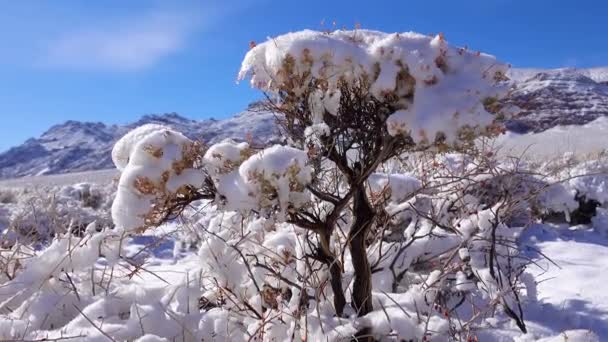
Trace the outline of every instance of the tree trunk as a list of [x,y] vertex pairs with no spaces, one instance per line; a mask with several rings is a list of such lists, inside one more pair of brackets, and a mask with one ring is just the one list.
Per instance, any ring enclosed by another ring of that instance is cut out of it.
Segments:
[[354,309],[357,310],[359,316],[365,315],[373,310],[372,301],[372,279],[371,268],[367,257],[366,244],[366,236],[373,221],[375,214],[371,206],[368,201],[364,186],[362,185],[357,189],[353,199],[353,210],[354,220],[353,225],[349,234],[349,244],[353,266],[355,274],[352,297],[352,304]]
[[342,287],[342,269],[339,262],[335,256],[331,251],[330,244],[331,232],[324,232],[319,235],[321,245],[319,249],[319,255],[323,258],[325,263],[328,265],[330,273],[330,281],[334,296],[334,305],[337,316],[342,316],[346,302],[344,291]]

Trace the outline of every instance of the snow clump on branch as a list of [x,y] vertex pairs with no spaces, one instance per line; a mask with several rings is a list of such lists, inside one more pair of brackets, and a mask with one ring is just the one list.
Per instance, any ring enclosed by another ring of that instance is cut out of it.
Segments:
[[115,200],[112,207],[112,215],[115,225],[119,228],[129,230],[140,229],[155,223],[159,220],[154,209],[162,207],[169,201],[180,195],[188,186],[201,187],[205,180],[205,174],[196,168],[196,163],[200,155],[201,146],[186,137],[182,134],[167,127],[156,125],[144,125],[130,132],[116,143],[112,153],[113,159],[118,169],[122,171]]
[[312,179],[312,170],[308,163],[307,152],[290,147],[276,145],[257,152],[251,149],[247,143],[236,143],[232,141],[224,141],[210,147],[205,154],[203,161],[213,179],[216,184],[219,198],[225,209],[234,210],[260,210],[273,209],[278,206],[280,217],[285,218],[286,211],[291,208],[298,208],[311,199],[305,188]]

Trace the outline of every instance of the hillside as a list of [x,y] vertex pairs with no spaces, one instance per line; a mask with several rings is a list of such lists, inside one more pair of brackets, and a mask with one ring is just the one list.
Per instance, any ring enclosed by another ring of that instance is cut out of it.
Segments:
[[558,125],[579,125],[587,123],[600,117],[608,115],[608,68],[596,68],[594,69],[561,69],[536,72],[536,70],[514,70],[512,77],[516,87],[506,101],[523,109],[517,118],[508,122],[507,127],[510,131],[521,132],[533,131],[540,132]]
[[192,139],[200,139],[208,143],[214,143],[227,138],[232,138],[236,140],[243,140],[250,136],[257,142],[264,143],[276,137],[273,122],[274,118],[273,114],[245,111],[231,118],[223,120],[216,120],[212,119],[200,121],[188,119],[174,113],[159,115],[147,115],[135,122],[125,125],[106,125],[102,123],[97,123],[70,121],[52,127],[38,138],[29,139],[24,144],[10,149],[0,155],[0,179],[14,178],[18,177],[76,172],[114,168],[111,158],[111,151],[114,144],[121,137],[134,128],[149,123],[156,123],[169,126],[185,134]]

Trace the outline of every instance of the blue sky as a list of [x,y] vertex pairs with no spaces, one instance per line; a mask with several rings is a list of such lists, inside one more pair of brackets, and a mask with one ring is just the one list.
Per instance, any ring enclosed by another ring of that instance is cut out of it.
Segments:
[[233,115],[261,95],[244,83],[236,85],[235,78],[250,41],[263,41],[266,37],[305,28],[328,29],[335,20],[337,27],[353,28],[358,22],[362,27],[392,32],[414,31],[425,33],[443,32],[450,43],[493,54],[502,60],[519,67],[608,66],[608,28],[606,24],[607,0],[437,0],[433,1],[397,0],[393,1],[273,0],[126,1],[122,0],[88,1],[31,1],[3,1],[0,13],[0,108],[1,125],[0,150],[4,150],[42,132],[52,125],[69,119],[113,123],[127,123],[147,113],[177,112],[191,118],[221,118]]

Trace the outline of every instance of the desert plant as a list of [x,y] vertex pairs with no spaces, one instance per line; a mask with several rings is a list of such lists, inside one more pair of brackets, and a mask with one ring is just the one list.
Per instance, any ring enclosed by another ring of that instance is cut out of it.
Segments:
[[[394,34],[358,30],[329,32],[304,31],[277,37],[253,47],[243,62],[240,78],[251,77],[251,85],[265,91],[268,99],[263,108],[275,112],[289,146],[275,146],[255,151],[245,143],[224,142],[206,149],[195,145],[179,133],[156,127],[145,127],[119,142],[115,151],[131,153],[124,168],[114,209],[115,223],[129,229],[141,229],[173,217],[194,200],[207,199],[214,201],[224,211],[236,211],[241,221],[264,219],[277,231],[286,223],[302,229],[299,238],[304,237],[305,254],[298,257],[308,270],[297,279],[325,269],[329,272],[334,313],[338,317],[345,316],[348,303],[345,292],[350,292],[350,309],[362,318],[373,312],[374,272],[384,268],[383,261],[391,254],[393,272],[392,289],[398,288],[409,270],[408,266],[395,272],[395,266],[408,248],[419,239],[434,241],[437,229],[455,233],[453,245],[435,257],[438,264],[421,264],[418,269],[434,279],[419,286],[434,288],[453,272],[446,269],[445,253],[461,250],[470,243],[477,254],[489,255],[489,262],[474,266],[489,269],[488,277],[477,276],[481,282],[493,281],[492,302],[503,306],[525,331],[524,323],[505,298],[514,295],[517,304],[519,268],[506,270],[501,265],[513,252],[507,237],[500,241],[505,226],[502,222],[513,203],[503,196],[481,210],[478,203],[468,203],[474,196],[466,192],[472,182],[469,177],[486,177],[493,166],[473,157],[462,164],[466,172],[453,176],[455,185],[404,178],[383,173],[382,169],[409,155],[418,153],[471,150],[477,137],[499,133],[494,123],[499,108],[493,104],[508,91],[504,83],[506,67],[490,56],[449,46],[442,35],[431,37],[412,33]],[[267,308],[278,309],[279,286],[257,286],[256,269],[263,268],[276,277],[281,273],[266,262],[247,253],[245,246],[231,243],[232,239],[207,230],[237,253]],[[289,293],[307,296],[305,287],[280,276],[279,283],[291,284]],[[360,338],[377,334],[371,326],[364,326],[354,334]],[[464,232],[458,227],[460,219],[483,227]],[[397,235],[396,241],[388,242],[385,232],[393,225],[392,233]],[[441,291],[436,289],[429,305],[436,305]],[[296,311],[305,313],[309,305],[305,299]],[[394,208],[396,200],[408,208],[387,209],[389,201]],[[352,276],[352,286],[344,283],[346,272]],[[465,217],[482,212],[484,219],[473,219]],[[247,239],[246,229],[241,222],[241,239]],[[394,217],[409,216],[408,225]],[[292,251],[283,256],[285,264],[293,256]],[[264,315],[252,309],[254,316],[261,319]],[[424,169],[422,175],[428,175],[432,170]],[[507,274],[508,284],[501,279]],[[507,254],[498,256],[498,249]]]
[[16,197],[14,191],[8,190],[2,190],[4,191],[0,191],[0,203],[4,204],[15,203],[16,199]]

